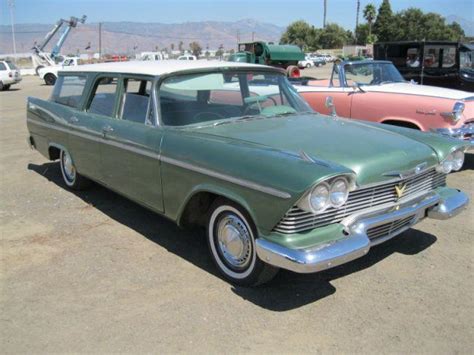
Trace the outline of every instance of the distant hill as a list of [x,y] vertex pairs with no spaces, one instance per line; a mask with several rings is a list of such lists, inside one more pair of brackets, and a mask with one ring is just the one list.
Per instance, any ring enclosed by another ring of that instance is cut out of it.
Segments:
[[[181,40],[183,43],[183,49],[189,49],[189,42],[198,41],[203,48],[216,49],[222,44],[227,49],[236,48],[237,37],[243,41],[252,40],[252,34],[255,40],[273,41],[278,42],[285,28],[249,19],[232,22],[207,21],[203,22],[189,22],[176,24],[126,22],[103,22],[102,27],[102,53],[129,53],[147,51],[153,51],[157,46],[161,49],[166,47],[170,49],[173,44],[176,51]],[[62,54],[72,54],[79,51],[84,53],[89,41],[91,46],[90,52],[98,52],[98,23],[87,23],[74,28],[62,49]],[[15,28],[16,34],[17,52],[29,52],[35,41],[40,42],[53,25],[35,24],[17,24]],[[12,53],[11,27],[7,25],[0,25],[0,53]]]
[[446,22],[449,23],[456,22],[460,24],[464,31],[466,36],[474,36],[474,21],[455,15],[450,15],[446,17]]

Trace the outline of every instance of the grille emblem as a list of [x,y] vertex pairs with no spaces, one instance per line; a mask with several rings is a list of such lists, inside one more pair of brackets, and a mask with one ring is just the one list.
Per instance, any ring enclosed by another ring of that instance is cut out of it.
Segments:
[[404,184],[400,183],[402,184],[396,185],[395,186],[395,190],[397,197],[398,200],[402,197],[406,189],[407,185],[406,183]]

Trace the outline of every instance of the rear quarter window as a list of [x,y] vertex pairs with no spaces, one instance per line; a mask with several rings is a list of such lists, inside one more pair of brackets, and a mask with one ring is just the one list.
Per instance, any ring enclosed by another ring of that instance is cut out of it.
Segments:
[[7,70],[7,68],[5,64],[6,63],[0,62],[0,70],[3,71]]
[[80,101],[81,101],[86,82],[86,76],[72,75],[66,76],[59,76],[56,82],[51,99],[51,101],[67,106],[75,108],[78,108]]

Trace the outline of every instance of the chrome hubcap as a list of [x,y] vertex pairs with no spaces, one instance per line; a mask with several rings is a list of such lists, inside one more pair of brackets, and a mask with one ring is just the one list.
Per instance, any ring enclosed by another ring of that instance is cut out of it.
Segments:
[[76,173],[75,168],[73,164],[72,160],[70,156],[67,152],[64,152],[63,155],[63,164],[64,172],[68,180],[73,181],[74,181]]
[[217,232],[218,246],[222,255],[227,263],[236,268],[242,269],[246,267],[250,261],[251,257],[251,237],[247,228],[241,219],[234,215],[229,215],[220,220],[217,227]]

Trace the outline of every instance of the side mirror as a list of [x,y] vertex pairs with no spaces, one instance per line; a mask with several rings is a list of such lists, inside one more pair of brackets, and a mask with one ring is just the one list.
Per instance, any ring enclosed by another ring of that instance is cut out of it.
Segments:
[[337,115],[335,106],[334,101],[332,96],[327,96],[325,102],[325,107],[329,109],[330,111],[330,115],[334,117],[338,116]]

